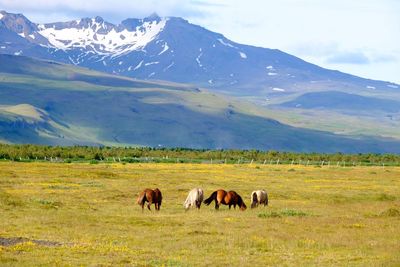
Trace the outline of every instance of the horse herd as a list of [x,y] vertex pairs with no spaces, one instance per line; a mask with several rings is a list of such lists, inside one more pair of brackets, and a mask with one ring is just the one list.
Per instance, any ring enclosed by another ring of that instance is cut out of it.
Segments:
[[[194,208],[200,209],[202,203],[209,205],[215,200],[215,209],[218,210],[221,204],[230,206],[228,208],[239,206],[240,210],[244,211],[247,207],[243,200],[241,196],[234,191],[226,191],[222,189],[213,192],[208,198],[203,201],[204,197],[204,191],[200,188],[193,188],[189,193],[184,204],[185,211],[192,207],[196,207]],[[142,208],[142,212],[147,201],[147,208],[151,210],[150,206],[154,204],[156,210],[160,210],[160,208],[162,201],[162,192],[157,188],[155,189],[146,189],[140,193],[137,202]],[[254,208],[262,204],[265,206],[268,205],[268,196],[266,190],[256,190],[251,193],[251,208]]]

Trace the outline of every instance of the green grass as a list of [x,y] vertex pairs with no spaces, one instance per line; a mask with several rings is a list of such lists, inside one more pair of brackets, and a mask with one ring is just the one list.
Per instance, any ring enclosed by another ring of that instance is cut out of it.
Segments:
[[[20,243],[0,247],[0,266],[52,266],[56,265],[111,266],[117,265],[150,266],[206,266],[212,264],[226,266],[250,266],[254,265],[271,266],[399,266],[400,230],[398,226],[400,215],[400,167],[354,167],[350,168],[289,166],[211,164],[158,164],[150,163],[122,164],[118,163],[108,164],[70,163],[72,164],[0,162],[0,243],[7,240],[20,240]],[[196,186],[203,187],[207,198],[214,190],[221,188],[238,191],[250,207],[250,194],[253,190],[263,188],[269,192],[269,205],[247,210],[243,212],[222,206],[218,212],[211,206],[202,206],[200,211],[192,210],[184,212],[183,203],[189,190]],[[146,187],[161,189],[164,197],[160,212],[143,212],[135,202],[139,192]]]
[[[305,119],[301,115],[297,124],[290,119],[286,120],[288,113],[266,108],[228,96],[194,88],[189,85],[164,82],[153,82],[143,81],[91,71],[86,69],[27,58],[0,55],[2,62],[0,66],[0,139],[8,143],[28,143],[58,145],[102,145],[167,147],[261,149],[306,152],[399,152],[395,149],[399,144],[399,139],[383,140],[379,136],[398,137],[398,128],[393,120],[388,127],[378,127],[379,123],[367,121],[359,127],[354,118],[342,124],[329,120],[328,124],[333,128],[319,127],[314,128],[345,134],[356,134],[357,138],[311,130],[317,124],[307,124],[307,121],[318,122],[314,117]],[[338,117],[326,113],[317,120],[327,124],[327,117]],[[366,129],[382,129],[375,132]],[[359,137],[359,133],[369,136]],[[290,126],[282,123],[292,124],[297,127]],[[279,119],[280,123],[271,119]],[[378,136],[376,141],[372,136]],[[16,126],[15,121],[21,122]]]
[[306,213],[302,211],[289,209],[283,209],[285,210],[277,211],[271,211],[260,213],[257,216],[260,218],[266,218],[283,217],[297,216],[299,217],[308,216],[307,213]]

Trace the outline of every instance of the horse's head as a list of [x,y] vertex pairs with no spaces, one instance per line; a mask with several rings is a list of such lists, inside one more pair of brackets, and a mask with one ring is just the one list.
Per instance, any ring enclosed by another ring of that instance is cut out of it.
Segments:
[[190,203],[189,202],[185,202],[183,206],[184,206],[186,212],[190,207]]
[[237,195],[238,199],[238,203],[240,207],[240,210],[244,211],[245,209],[246,211],[247,207],[240,195]]

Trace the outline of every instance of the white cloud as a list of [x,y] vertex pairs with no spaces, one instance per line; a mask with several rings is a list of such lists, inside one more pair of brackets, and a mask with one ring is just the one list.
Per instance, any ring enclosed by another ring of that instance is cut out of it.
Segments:
[[155,12],[162,16],[187,16],[192,17],[201,16],[201,14],[190,1],[174,0],[165,0],[161,1],[151,0],[115,0],[111,1],[105,0],[51,0],[37,0],[33,1],[19,0],[0,0],[0,5],[1,9],[11,12],[18,13],[22,13],[26,15],[31,19],[40,22],[54,22],[49,19],[59,16],[62,19],[73,19],[83,17],[103,16],[106,20],[116,23],[126,18],[142,18]]

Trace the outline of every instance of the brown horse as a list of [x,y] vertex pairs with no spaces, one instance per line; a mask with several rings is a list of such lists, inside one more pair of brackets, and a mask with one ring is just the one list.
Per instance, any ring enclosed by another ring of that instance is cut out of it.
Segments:
[[203,202],[207,205],[209,205],[214,199],[215,203],[215,209],[219,209],[220,204],[228,205],[230,210],[232,205],[233,205],[235,209],[237,204],[243,212],[247,207],[244,202],[240,195],[233,191],[226,192],[225,190],[220,189],[210,194],[212,195]]
[[161,191],[157,188],[153,190],[148,188],[141,192],[138,197],[137,202],[140,206],[141,205],[143,212],[144,208],[145,202],[148,202],[147,206],[149,210],[151,210],[150,206],[154,203],[155,204],[155,208],[156,210],[160,210],[160,208],[162,201],[162,196]]

